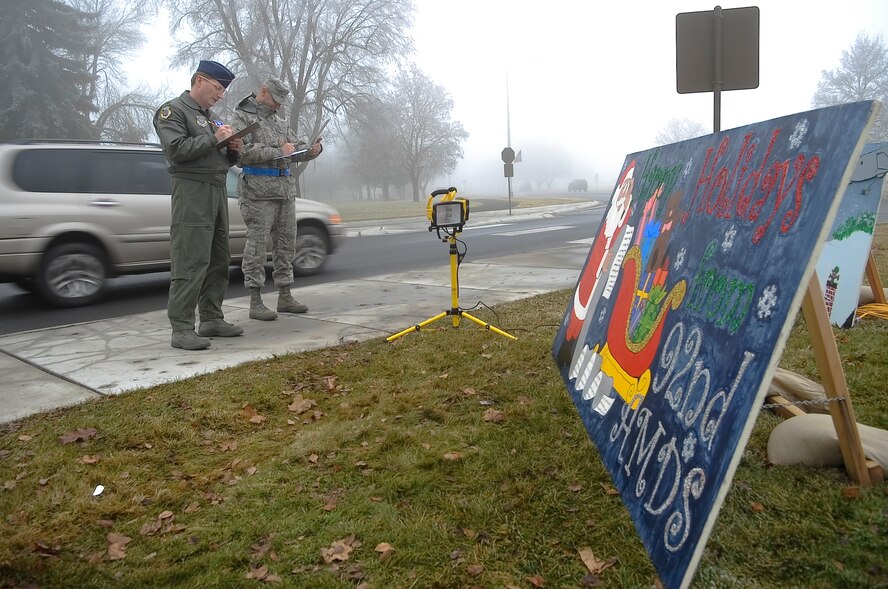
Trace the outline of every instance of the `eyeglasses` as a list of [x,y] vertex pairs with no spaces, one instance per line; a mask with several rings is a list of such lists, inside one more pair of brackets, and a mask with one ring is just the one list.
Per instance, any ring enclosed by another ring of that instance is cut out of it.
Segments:
[[209,82],[214,88],[217,92],[224,93],[225,89],[223,86],[214,80],[211,79],[204,76],[197,76],[200,78]]

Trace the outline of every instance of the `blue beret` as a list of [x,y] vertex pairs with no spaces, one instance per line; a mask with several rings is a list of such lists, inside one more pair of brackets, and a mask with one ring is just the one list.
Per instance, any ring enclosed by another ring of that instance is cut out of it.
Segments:
[[197,72],[205,74],[217,81],[226,89],[233,80],[235,76],[230,70],[223,65],[217,62],[208,60],[201,60],[197,68]]

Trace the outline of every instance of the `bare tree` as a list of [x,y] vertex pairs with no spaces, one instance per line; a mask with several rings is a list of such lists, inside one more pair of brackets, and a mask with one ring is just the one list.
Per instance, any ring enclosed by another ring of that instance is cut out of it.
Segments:
[[[833,70],[823,70],[821,79],[812,100],[812,106],[821,107],[850,102],[875,99],[884,103],[888,102],[888,51],[881,36],[871,37],[865,33],[859,33],[849,49],[842,52],[840,66]],[[870,139],[874,141],[888,141],[888,108],[883,106],[871,130]]]
[[151,118],[159,100],[158,94],[142,89],[127,89],[127,80],[121,65],[144,40],[140,27],[146,22],[151,12],[143,10],[142,2],[114,0],[66,0],[69,5],[92,16],[94,24],[90,31],[90,50],[85,56],[85,66],[91,77],[91,82],[82,88],[83,98],[96,106],[96,113],[93,119],[94,135],[100,139],[137,142],[146,141],[152,134]]
[[393,120],[396,142],[395,146],[400,152],[403,166],[411,181],[413,200],[418,201],[425,192],[428,182],[440,175],[452,172],[463,155],[462,144],[468,136],[461,123],[451,120],[453,101],[444,88],[434,83],[413,64],[399,73],[386,99]]
[[675,118],[670,120],[666,124],[658,133],[655,139],[655,145],[664,145],[678,142],[690,139],[704,135],[708,133],[705,127],[697,121],[686,119]]
[[555,143],[534,142],[529,146],[522,149],[522,162],[515,165],[515,174],[519,181],[531,181],[535,186],[536,190],[546,189],[551,190],[556,181],[568,177],[572,172],[572,165],[570,155],[561,144]]
[[239,75],[228,92],[235,97],[255,91],[268,75],[277,75],[289,84],[292,99],[287,108],[291,126],[301,136],[314,137],[325,120],[354,105],[356,99],[373,93],[386,80],[385,67],[409,51],[412,43],[406,33],[412,21],[413,0],[249,0],[242,2],[227,0],[159,0],[169,7],[173,19],[172,33],[187,29],[194,38],[178,45],[174,65],[195,65],[200,59],[213,58],[225,63]]
[[391,106],[375,98],[367,98],[357,101],[354,108],[349,109],[348,124],[349,132],[342,136],[342,142],[347,153],[350,168],[366,190],[367,198],[371,199],[373,187],[381,188],[383,200],[390,200],[390,186],[406,183],[407,177],[399,163],[402,159],[402,153],[398,147],[394,117]]

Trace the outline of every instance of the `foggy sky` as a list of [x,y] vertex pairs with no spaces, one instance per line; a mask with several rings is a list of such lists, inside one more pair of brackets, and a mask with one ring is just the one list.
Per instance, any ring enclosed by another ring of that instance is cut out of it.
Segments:
[[[712,1],[638,0],[632,3],[555,0],[532,4],[507,0],[416,0],[413,59],[428,76],[444,88],[454,101],[453,119],[460,121],[469,134],[464,159],[453,174],[438,181],[456,186],[467,195],[504,195],[508,192],[500,154],[511,135],[511,146],[527,160],[528,154],[563,150],[572,167],[558,183],[563,191],[571,178],[587,178],[591,186],[597,173],[601,190],[609,191],[626,154],[651,148],[655,137],[671,118],[687,118],[713,129],[713,94],[677,94],[675,78],[675,16],[679,13],[714,9]],[[722,93],[722,130],[811,109],[810,103],[823,69],[837,69],[842,51],[848,49],[858,33],[880,34],[888,44],[888,0],[761,0],[756,3],[721,5],[723,9],[754,5],[760,8],[760,83],[757,89]],[[151,86],[185,90],[191,72],[175,72],[163,67],[164,58],[173,52],[163,17],[157,28],[149,30],[149,41],[131,65],[130,83],[137,83],[147,70],[152,72]],[[515,165],[514,191],[525,180],[520,163]],[[507,112],[507,74],[509,117]]]
[[[465,146],[466,157],[450,180],[477,194],[507,191],[500,154],[507,141],[506,90],[507,71],[511,146],[516,150],[556,145],[566,148],[575,164],[570,176],[591,179],[599,172],[599,184],[610,189],[626,154],[653,147],[656,135],[672,117],[699,121],[709,131],[713,126],[713,94],[677,94],[675,76],[675,16],[679,13],[714,9],[715,2],[646,0],[629,3],[558,0],[530,4],[505,0],[451,1],[418,0],[414,37],[417,48],[416,61],[430,77],[447,89],[455,103],[454,118],[461,121],[471,136]],[[807,110],[823,71],[838,68],[842,51],[848,49],[860,31],[881,35],[888,44],[888,2],[877,0],[824,1],[762,0],[756,3],[721,5],[723,9],[754,5],[760,7],[760,88],[722,93],[722,130]],[[521,164],[516,164],[513,189],[521,179]]]

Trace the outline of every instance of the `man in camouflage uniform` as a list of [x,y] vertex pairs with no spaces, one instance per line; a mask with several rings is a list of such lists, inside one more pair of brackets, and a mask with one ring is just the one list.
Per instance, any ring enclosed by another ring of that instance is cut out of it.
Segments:
[[295,200],[297,195],[296,176],[291,174],[290,165],[294,162],[310,161],[322,152],[320,136],[311,147],[293,137],[286,120],[276,113],[289,94],[289,90],[281,80],[271,76],[258,92],[243,99],[236,108],[236,128],[242,128],[261,120],[261,127],[247,136],[241,158],[242,172],[237,189],[239,204],[247,229],[242,266],[245,284],[251,295],[249,318],[266,321],[277,319],[277,313],[263,305],[260,290],[265,281],[266,242],[270,232],[273,246],[273,280],[279,291],[277,312],[304,313],[308,308],[292,298],[291,288],[294,281],[293,266],[296,233]]
[[[229,223],[225,181],[229,167],[236,163],[243,144],[240,139],[229,140],[228,144],[216,147],[220,141],[227,140],[234,134],[234,129],[217,118],[210,108],[223,97],[225,90],[234,78],[234,74],[220,63],[203,60],[191,80],[191,89],[162,105],[155,114],[153,122],[162,146],[172,180],[170,243],[171,277],[168,306],[168,315],[172,329],[171,345],[175,348],[198,350],[207,348],[212,344],[208,337],[228,337],[242,335],[243,328],[225,322],[221,306],[228,284],[230,258],[228,237]],[[195,306],[199,310],[200,328],[195,334]]]

